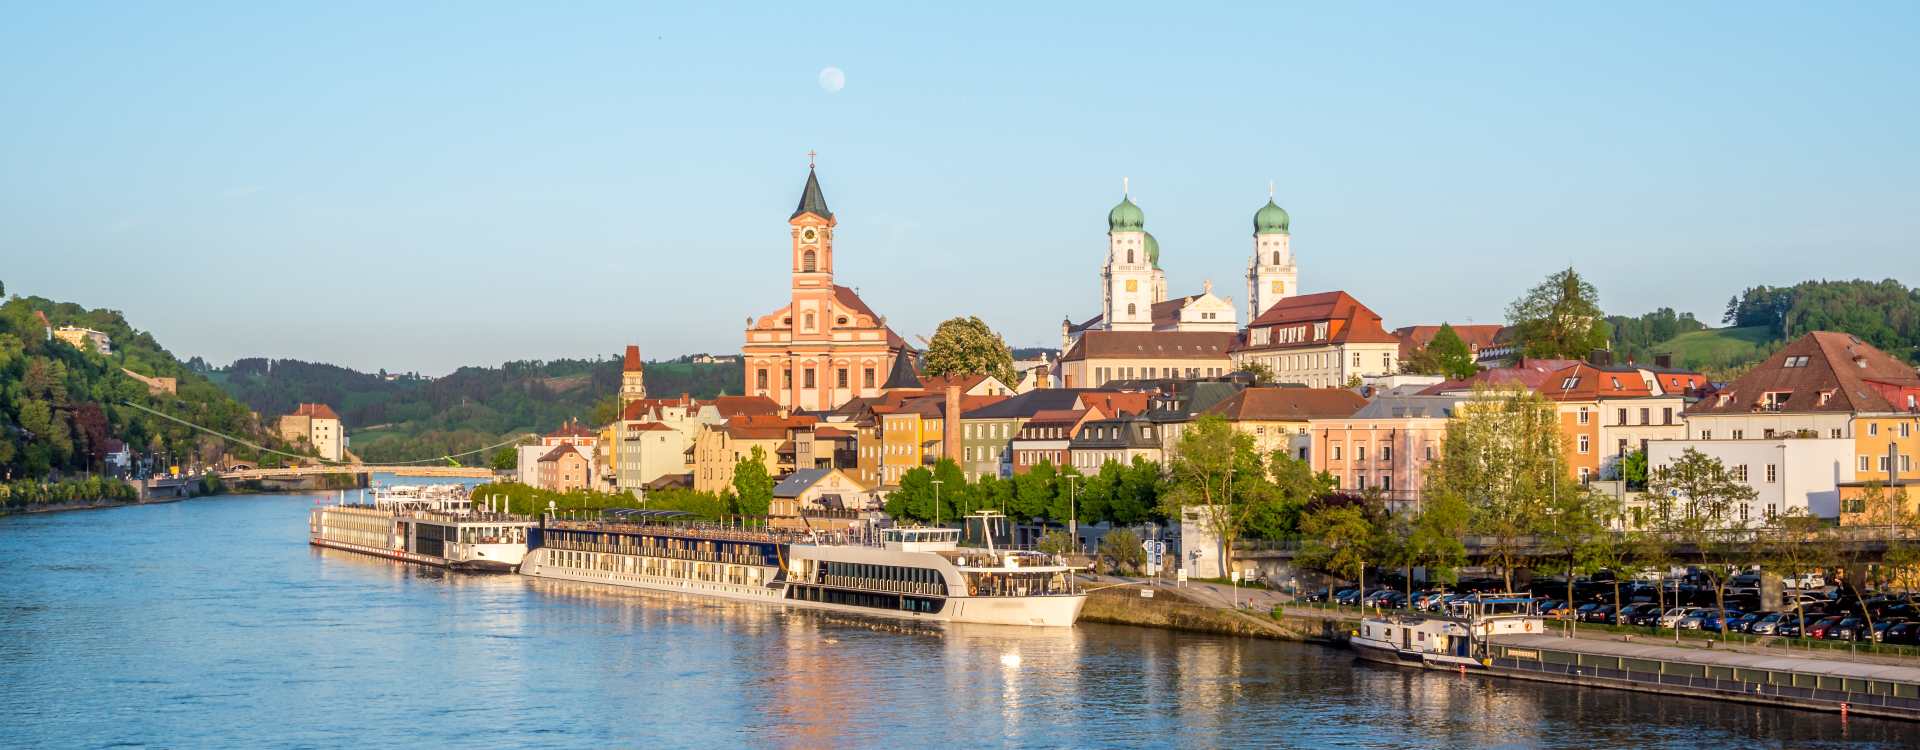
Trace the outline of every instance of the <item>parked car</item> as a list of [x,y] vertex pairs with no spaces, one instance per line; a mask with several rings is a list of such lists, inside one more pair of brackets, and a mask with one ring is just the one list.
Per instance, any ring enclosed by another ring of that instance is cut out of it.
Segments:
[[1621,623],[1639,626],[1646,626],[1656,624],[1661,611],[1657,604],[1649,603],[1629,604],[1619,612],[1616,619]]
[[1790,613],[1776,612],[1756,613],[1758,617],[1749,624],[1747,632],[1757,635],[1777,635],[1777,629],[1782,620],[1791,617]]
[[1544,599],[1537,602],[1537,610],[1540,615],[1547,617],[1558,617],[1561,611],[1567,608],[1566,603],[1555,599]]
[[1754,624],[1768,615],[1773,613],[1765,611],[1751,611],[1744,614],[1732,622],[1729,629],[1733,632],[1750,633]]
[[1682,617],[1676,622],[1675,627],[1681,630],[1701,630],[1706,620],[1711,616],[1717,616],[1717,612],[1702,608],[1691,608],[1690,613]]
[[1693,615],[1702,611],[1699,607],[1672,607],[1659,617],[1657,625],[1661,628],[1675,628],[1681,620]]
[[1834,615],[1821,618],[1818,622],[1812,622],[1807,626],[1806,637],[1818,639],[1824,639],[1827,631],[1845,618],[1838,615]]
[[1592,623],[1609,624],[1615,624],[1615,607],[1610,604],[1601,604],[1582,611],[1580,615],[1580,621]]
[[[1721,619],[1721,612],[1717,609],[1708,609],[1701,617],[1699,623],[1699,629],[1706,632],[1727,632],[1731,628],[1723,626]],[[1730,609],[1726,612],[1727,623],[1735,623],[1744,614],[1736,610]]]
[[1909,621],[1894,624],[1881,634],[1880,642],[1892,645],[1920,645],[1920,622]]
[[1360,603],[1361,592],[1357,589],[1351,588],[1337,590],[1334,597],[1337,604],[1349,606],[1356,606]]
[[1824,640],[1846,640],[1857,641],[1870,639],[1871,633],[1867,628],[1865,619],[1850,616],[1842,618],[1837,622],[1824,629],[1820,636]]
[[1871,638],[1874,642],[1884,642],[1885,633],[1892,627],[1910,621],[1908,617],[1892,617],[1883,621],[1876,619],[1873,624]]

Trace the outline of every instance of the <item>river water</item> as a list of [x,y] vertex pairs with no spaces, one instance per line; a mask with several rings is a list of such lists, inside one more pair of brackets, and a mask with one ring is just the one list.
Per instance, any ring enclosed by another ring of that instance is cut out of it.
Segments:
[[1313,646],[1087,624],[1055,632],[989,627],[903,628],[881,621],[499,576],[465,576],[307,546],[305,520],[314,495],[209,498],[162,505],[0,519],[0,747],[816,747],[1117,746],[1697,748],[1902,746],[1920,727],[1900,723],[1359,665],[1348,652]]

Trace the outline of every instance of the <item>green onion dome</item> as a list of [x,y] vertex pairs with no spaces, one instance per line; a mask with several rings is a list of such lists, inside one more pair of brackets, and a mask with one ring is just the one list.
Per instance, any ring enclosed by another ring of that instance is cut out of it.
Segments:
[[1289,234],[1290,217],[1287,212],[1271,200],[1257,211],[1253,218],[1254,229],[1256,234]]
[[1145,241],[1144,240],[1145,254],[1149,265],[1154,268],[1159,268],[1159,263],[1160,249],[1157,241],[1151,233],[1144,233]]
[[1144,214],[1138,206],[1131,202],[1130,197],[1123,197],[1123,201],[1110,210],[1108,219],[1110,232],[1131,231],[1141,231],[1144,224]]

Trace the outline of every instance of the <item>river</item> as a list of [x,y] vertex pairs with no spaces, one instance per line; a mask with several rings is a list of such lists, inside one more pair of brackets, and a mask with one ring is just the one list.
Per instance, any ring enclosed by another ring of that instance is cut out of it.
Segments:
[[1090,624],[1053,632],[989,627],[903,628],[881,621],[499,576],[466,576],[307,546],[305,519],[314,494],[205,498],[171,504],[0,518],[0,747],[769,747],[1129,746],[1694,748],[1899,746],[1920,727],[1894,722],[1359,665],[1348,652],[1313,646]]

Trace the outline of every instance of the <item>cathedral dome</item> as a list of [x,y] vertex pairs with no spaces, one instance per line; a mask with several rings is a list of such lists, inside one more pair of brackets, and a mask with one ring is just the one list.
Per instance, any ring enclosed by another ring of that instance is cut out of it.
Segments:
[[1270,197],[1269,203],[1257,210],[1253,218],[1254,229],[1256,234],[1289,234],[1290,217],[1287,212],[1273,202]]
[[1157,241],[1151,233],[1143,233],[1145,238],[1144,241],[1144,246],[1146,258],[1150,266],[1154,268],[1159,268],[1159,263],[1160,249]]
[[1110,211],[1108,219],[1110,232],[1131,231],[1141,231],[1144,224],[1144,215],[1140,208],[1131,202],[1130,197],[1123,197],[1123,201]]

